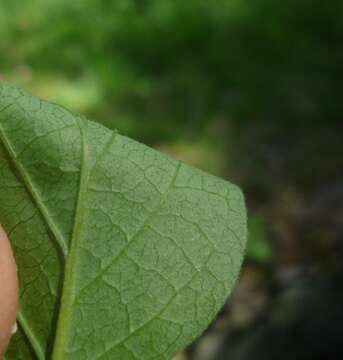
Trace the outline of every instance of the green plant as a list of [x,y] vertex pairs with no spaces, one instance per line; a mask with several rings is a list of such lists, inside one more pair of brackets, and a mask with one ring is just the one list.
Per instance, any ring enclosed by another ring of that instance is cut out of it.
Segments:
[[74,114],[59,106],[42,101],[4,82],[0,82],[0,218],[13,244],[19,271],[21,292],[20,298],[19,327],[5,359],[101,360],[110,359],[140,360],[169,359],[192,341],[206,328],[223,305],[235,282],[243,259],[246,237],[246,218],[243,196],[236,186],[171,159],[156,151]]

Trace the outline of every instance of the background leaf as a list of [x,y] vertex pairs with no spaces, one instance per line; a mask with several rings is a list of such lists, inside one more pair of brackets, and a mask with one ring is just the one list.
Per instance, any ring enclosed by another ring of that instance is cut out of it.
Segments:
[[235,282],[242,262],[246,238],[246,225],[244,201],[240,190],[231,184],[171,159],[154,150],[80,117],[59,106],[42,101],[1,81],[0,86],[0,218],[13,243],[19,270],[21,290],[21,303],[19,317],[20,328],[7,354],[7,359],[128,359],[169,359],[198,336],[208,325],[223,305]]

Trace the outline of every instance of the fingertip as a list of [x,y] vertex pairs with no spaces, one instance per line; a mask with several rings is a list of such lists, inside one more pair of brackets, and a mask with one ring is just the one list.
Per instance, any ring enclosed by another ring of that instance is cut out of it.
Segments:
[[0,226],[0,358],[2,357],[7,347],[13,331],[14,325],[16,324],[16,320],[18,305],[18,284],[17,269],[10,243],[6,234],[1,225]]

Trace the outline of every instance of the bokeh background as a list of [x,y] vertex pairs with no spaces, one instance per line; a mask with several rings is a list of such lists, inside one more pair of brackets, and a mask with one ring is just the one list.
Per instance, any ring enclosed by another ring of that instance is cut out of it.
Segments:
[[343,360],[343,189],[343,0],[214,0],[0,0],[0,76],[46,99],[59,103],[186,162],[239,184],[244,189],[249,210],[249,243],[246,259],[237,288],[216,321],[195,344],[178,356],[178,360]]

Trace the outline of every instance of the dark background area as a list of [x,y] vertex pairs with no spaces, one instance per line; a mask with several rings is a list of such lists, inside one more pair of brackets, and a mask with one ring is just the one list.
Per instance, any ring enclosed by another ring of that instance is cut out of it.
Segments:
[[244,190],[249,210],[249,243],[246,260],[235,292],[216,321],[202,337],[177,358],[191,360],[300,360],[343,359],[343,122],[343,2],[339,0],[289,0],[281,2],[273,0],[40,0],[0,0],[0,76],[46,99],[59,103],[184,161],[239,184]]

